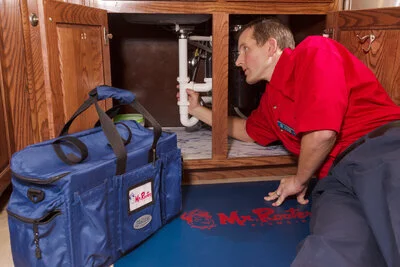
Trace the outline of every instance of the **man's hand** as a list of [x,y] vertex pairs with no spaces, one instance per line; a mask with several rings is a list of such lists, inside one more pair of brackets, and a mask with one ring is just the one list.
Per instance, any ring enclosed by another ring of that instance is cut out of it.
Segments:
[[193,115],[193,112],[196,108],[201,107],[200,101],[200,97],[199,93],[194,91],[195,90],[190,89],[186,89],[186,91],[188,95],[188,99],[189,105],[188,110],[191,115]]
[[267,201],[273,201],[277,199],[272,205],[275,206],[280,206],[288,196],[295,195],[297,196],[297,199],[298,203],[302,204],[306,204],[310,201],[306,199],[305,198],[305,194],[307,190],[308,186],[308,183],[304,184],[300,183],[296,177],[297,176],[290,176],[292,177],[283,178],[280,182],[278,189],[272,192],[269,192],[268,196],[267,196],[263,198]]
[[[186,89],[186,93],[188,94],[188,100],[189,104],[188,109],[190,115],[193,115],[193,110],[194,110],[199,107],[201,107],[200,100],[200,98],[199,93],[194,91],[195,90],[190,89]],[[179,91],[176,96],[178,101],[179,101],[180,97],[179,96]]]
[[301,145],[297,175],[282,179],[277,190],[268,194],[264,199],[268,201],[277,200],[272,206],[280,206],[288,196],[296,195],[298,203],[303,204],[307,204],[308,200],[305,199],[305,195],[308,185],[310,179],[316,171],[320,168],[334,145],[336,138],[336,132],[331,130],[321,130],[319,131],[315,131],[304,133],[301,139]]

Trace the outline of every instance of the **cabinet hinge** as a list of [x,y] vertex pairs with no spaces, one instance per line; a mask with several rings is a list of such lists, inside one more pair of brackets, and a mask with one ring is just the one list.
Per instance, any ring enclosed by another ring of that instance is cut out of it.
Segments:
[[104,39],[104,44],[107,45],[109,44],[109,39],[112,39],[113,37],[113,35],[107,31],[106,27],[103,27]]
[[332,38],[334,37],[334,28],[326,28],[328,29],[324,29],[322,36],[323,34],[323,37]]

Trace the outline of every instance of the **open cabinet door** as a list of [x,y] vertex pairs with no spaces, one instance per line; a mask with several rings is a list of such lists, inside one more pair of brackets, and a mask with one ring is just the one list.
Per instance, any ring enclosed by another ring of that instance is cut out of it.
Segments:
[[[0,196],[10,183],[11,178],[10,165],[11,154],[14,150],[13,145],[12,133],[11,129],[11,124],[9,118],[9,107],[7,99],[7,95],[4,88],[3,83],[2,67],[0,63],[0,148],[1,146],[0,155]],[[0,53],[0,59],[2,58],[1,51]],[[2,48],[1,44],[0,48]]]
[[[78,5],[52,1],[44,1],[44,23],[46,42],[42,42],[42,50],[44,61],[44,76],[45,90],[49,114],[50,137],[57,136],[65,123],[87,97],[87,93],[96,86],[111,83],[109,49],[107,32],[108,28],[107,11]],[[93,106],[88,111],[84,112],[72,125],[70,132],[75,132],[92,127],[97,120],[97,115]],[[103,108],[111,108],[111,100],[101,103]]]
[[400,104],[400,8],[386,8],[350,11],[342,11],[329,13],[327,19],[327,31],[332,37],[345,46],[357,57],[362,61],[374,72],[378,79],[396,104]]

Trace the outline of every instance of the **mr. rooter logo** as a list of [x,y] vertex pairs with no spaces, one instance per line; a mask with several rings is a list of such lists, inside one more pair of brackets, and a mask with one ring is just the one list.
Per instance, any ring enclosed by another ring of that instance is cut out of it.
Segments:
[[209,230],[218,226],[231,225],[246,226],[250,226],[254,227],[259,226],[279,224],[285,224],[306,223],[311,214],[309,211],[300,211],[299,209],[291,208],[278,213],[276,209],[266,207],[260,208],[252,209],[250,214],[243,215],[236,211],[232,211],[228,214],[220,212],[215,214],[214,216],[209,212],[204,210],[196,209],[183,213],[180,217],[181,219],[186,221],[191,227],[203,230]]

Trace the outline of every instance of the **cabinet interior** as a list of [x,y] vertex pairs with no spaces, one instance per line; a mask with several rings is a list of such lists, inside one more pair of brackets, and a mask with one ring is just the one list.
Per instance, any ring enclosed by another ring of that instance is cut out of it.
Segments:
[[[109,14],[109,31],[114,35],[110,43],[111,73],[113,86],[130,90],[134,92],[139,100],[159,122],[163,126],[164,130],[178,132],[178,141],[185,159],[208,159],[212,157],[211,148],[212,144],[211,135],[212,128],[201,123],[189,128],[181,126],[179,118],[179,112],[176,98],[179,70],[178,51],[178,34],[176,30],[176,24],[190,32],[189,36],[212,36],[212,15],[206,14]],[[232,116],[248,116],[257,105],[259,99],[265,88],[265,82],[250,86],[245,83],[242,71],[234,65],[236,44],[236,25],[244,25],[253,19],[261,17],[276,17],[291,28],[297,44],[308,35],[322,34],[325,27],[325,15],[230,15],[229,20],[229,70],[228,113]],[[228,139],[228,158],[287,155],[289,153],[281,146],[276,144],[266,149],[256,144],[245,144],[239,141]],[[206,60],[199,60],[197,75],[193,76],[194,68],[188,67],[188,76],[196,82],[202,82],[205,76]],[[188,44],[188,60],[192,60],[197,48]],[[122,113],[129,113],[136,112],[127,108]],[[219,77],[212,77],[214,81]]]

